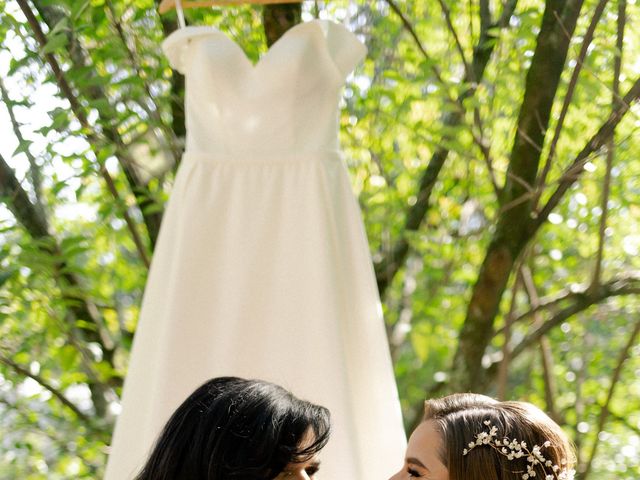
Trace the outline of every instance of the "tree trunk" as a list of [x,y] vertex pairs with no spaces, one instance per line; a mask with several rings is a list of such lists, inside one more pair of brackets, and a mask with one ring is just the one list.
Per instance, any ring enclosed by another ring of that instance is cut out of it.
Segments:
[[301,22],[301,3],[291,3],[285,4],[265,5],[263,11],[263,22],[267,44],[270,48],[288,29]]
[[542,149],[554,100],[566,59],[570,41],[584,0],[549,0],[546,5],[535,53],[526,79],[525,92],[517,124],[517,129],[502,196],[503,209],[498,218],[495,232],[489,246],[477,280],[473,288],[452,369],[452,388],[462,391],[480,389],[483,381],[482,358],[492,337],[494,322],[499,310],[500,303],[516,259],[529,240],[529,228],[532,218],[533,193]]

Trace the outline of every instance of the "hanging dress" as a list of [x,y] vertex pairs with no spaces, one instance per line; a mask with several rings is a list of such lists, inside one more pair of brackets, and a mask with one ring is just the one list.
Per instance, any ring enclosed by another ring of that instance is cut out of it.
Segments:
[[186,76],[187,145],[167,207],[147,283],[107,469],[106,480],[128,480],[140,470],[161,429],[177,406],[197,387],[209,378],[229,375],[267,380],[282,385],[299,397],[330,408],[332,416],[332,437],[321,455],[320,480],[364,480],[388,478],[401,464],[406,445],[395,384],[368,245],[360,213],[338,145],[339,98],[346,78],[367,51],[364,45],[342,25],[326,20],[315,20],[290,28],[254,66],[234,41],[213,27],[189,26],[175,31],[162,43],[171,66]]

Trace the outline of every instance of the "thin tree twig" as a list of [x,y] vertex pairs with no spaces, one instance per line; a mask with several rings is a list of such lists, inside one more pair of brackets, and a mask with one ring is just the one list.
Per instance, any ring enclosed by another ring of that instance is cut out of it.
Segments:
[[[545,398],[547,409],[553,419],[557,422],[562,423],[556,407],[556,393],[557,389],[553,372],[553,356],[549,340],[546,336],[542,336],[539,341],[543,371]],[[524,264],[521,270],[522,278],[530,305],[534,308],[540,305],[540,300],[530,267]],[[533,327],[538,328],[543,322],[542,317],[539,312],[534,315]]]
[[[468,24],[468,30],[469,38],[473,39],[474,37],[474,24],[473,20],[474,18],[473,11],[474,3],[476,3],[472,0],[467,0],[467,13],[469,21]],[[482,0],[481,4],[482,3],[486,3],[486,0]]]
[[595,32],[598,23],[602,15],[608,0],[600,0],[594,11],[590,24],[584,37],[579,55],[567,88],[560,114],[554,131],[554,135],[550,145],[550,149],[537,182],[537,188],[538,192],[535,201],[534,209],[536,208],[544,185],[551,167],[556,152],[557,144],[561,135],[567,113],[572,101],[578,79]]
[[[44,429],[41,428],[33,429],[33,411],[23,406],[19,403],[10,401],[0,394],[0,404],[2,404],[22,418],[24,422],[29,428],[30,433],[38,434],[52,441],[60,451],[65,451],[69,445],[68,439],[63,439],[56,436],[59,431],[52,427]],[[77,451],[74,451],[74,456],[76,456],[87,466],[91,465],[90,461]],[[52,415],[58,422],[65,423],[69,423],[66,419],[58,415]],[[91,435],[105,436],[105,431],[93,430]],[[95,466],[90,467],[95,470]],[[17,426],[20,427],[19,423]]]
[[640,437],[640,427],[633,424],[629,417],[611,411],[610,407],[608,410],[608,416],[616,421],[621,423],[624,427],[628,429],[636,435]]
[[521,270],[524,260],[527,254],[523,254],[518,260],[518,264],[515,269],[516,273],[511,293],[511,300],[509,310],[505,316],[505,325],[503,329],[502,359],[499,366],[497,378],[497,395],[499,400],[507,399],[508,375],[511,357],[511,329],[515,314],[517,298],[519,291],[523,284]]
[[[534,192],[530,191],[524,193],[518,197],[509,202],[505,204],[501,205],[499,210],[498,215],[500,215],[528,201],[533,198]],[[528,184],[526,188],[529,188]]]
[[37,208],[30,200],[28,195],[16,177],[14,171],[0,154],[0,195],[7,207],[13,214],[16,218],[34,238],[42,238],[50,235],[48,219],[42,210]]
[[612,376],[605,403],[601,408],[593,444],[588,458],[581,475],[581,480],[586,480],[590,474],[594,459],[595,459],[600,441],[600,437],[599,433],[603,431],[609,415],[609,408],[619,382],[622,376],[623,369],[626,362],[630,357],[630,353],[632,348],[636,343],[637,338],[640,333],[640,318],[638,318],[635,323],[632,331],[626,344],[619,354],[617,364]]
[[[35,208],[15,176],[14,172],[0,154],[0,197],[4,199],[8,208],[32,239],[38,242],[39,249],[53,260],[53,276],[61,292],[62,298],[68,303],[69,325],[76,326],[76,320],[85,320],[88,325],[77,325],[77,330],[83,334],[85,341],[97,343],[102,350],[104,360],[113,366],[114,349],[107,346],[102,335],[102,324],[99,313],[89,298],[82,297],[77,293],[83,289],[79,280],[67,267],[66,261],[62,256],[57,240],[50,234],[47,218],[43,216],[39,210]],[[105,390],[100,383],[95,382],[89,385],[93,392],[100,389]],[[98,405],[100,398],[94,398],[94,404]]]
[[589,364],[594,342],[592,332],[586,331],[583,336],[581,344],[582,347],[578,353],[580,359],[580,363],[576,372],[574,387],[575,395],[574,407],[576,419],[574,423],[575,431],[574,441],[576,454],[576,464],[579,465],[581,461],[583,436],[578,429],[578,425],[585,420],[586,401],[583,390],[584,384],[587,378]]
[[462,103],[463,95],[460,95],[456,98],[452,97],[449,92],[449,88],[435,62],[429,54],[419,38],[415,29],[409,20],[396,3],[395,0],[385,0],[392,10],[399,16],[404,27],[409,33],[424,57],[429,69],[431,70],[434,76],[442,88],[443,93],[446,95],[446,100],[457,112],[461,116],[465,113],[465,109]]
[[162,119],[159,113],[159,109],[155,101],[155,96],[151,93],[151,88],[142,71],[140,66],[140,62],[136,56],[136,54],[129,46],[126,35],[124,31],[120,17],[116,13],[112,0],[107,0],[106,4],[108,8],[109,18],[115,28],[121,43],[129,59],[131,66],[137,75],[141,80],[148,98],[153,104],[155,108],[151,108],[143,101],[137,103],[147,114],[162,130],[169,140],[170,149],[175,163],[180,163],[181,152],[177,145],[177,140],[174,132]]
[[569,305],[555,313],[537,328],[529,333],[513,350],[513,357],[517,356],[533,344],[539,341],[540,338],[572,316],[580,312],[609,298],[620,296],[633,295],[640,294],[640,279],[634,278],[621,279],[613,280],[602,285],[596,290],[590,290],[580,297],[576,296],[574,301]]
[[465,70],[467,77],[473,82],[475,82],[474,74],[467,59],[462,45],[459,37],[452,22],[451,18],[451,14],[449,9],[444,0],[438,0],[447,26],[450,32],[454,39],[455,44],[459,54]]
[[[29,174],[36,201],[37,208],[42,209],[42,215],[45,216],[44,205],[42,198],[42,181],[40,169],[35,158],[28,147],[22,149],[28,160],[30,165]],[[16,118],[10,97],[2,78],[0,78],[0,90],[3,102],[6,108],[12,125],[13,131],[20,145],[24,144],[26,140],[22,134],[20,126]]]
[[570,166],[566,168],[560,180],[556,189],[535,219],[532,223],[530,230],[534,232],[545,222],[548,216],[558,204],[568,189],[575,183],[582,173],[584,166],[592,154],[600,150],[611,138],[615,128],[630,108],[631,104],[637,101],[640,96],[640,77],[638,77],[627,93],[608,118],[575,158]]
[[[430,206],[430,198],[440,173],[450,153],[450,148],[444,147],[435,149],[426,167],[420,177],[417,188],[416,202],[409,208],[406,214],[403,232],[391,247],[383,259],[375,264],[376,277],[379,293],[384,297],[386,291],[393,279],[404,263],[410,249],[409,242],[407,236],[420,228]],[[495,34],[489,28],[481,33],[480,38],[473,51],[472,67],[475,77],[479,83],[483,76],[496,44]],[[494,26],[500,29],[506,28],[509,24],[509,20],[519,0],[509,0],[505,5],[501,16]],[[440,122],[447,127],[459,126],[463,121],[463,112],[457,110],[453,112],[447,111],[442,114]],[[473,96],[477,89],[477,84],[469,83],[467,88],[459,94],[457,103],[464,106],[464,100]],[[402,19],[403,13],[392,0],[388,0],[391,7]],[[413,28],[409,22],[408,27]]]
[[423,55],[434,75],[441,85],[447,85],[435,63],[422,43],[413,26],[409,20],[394,0],[385,0],[390,7],[398,16],[406,29],[414,40],[418,48]]
[[20,375],[30,378],[38,383],[43,388],[48,391],[62,403],[66,407],[70,410],[91,430],[97,430],[92,424],[90,418],[75,405],[61,392],[39,375],[31,373],[27,368],[21,366],[3,355],[0,355],[0,361]]
[[[56,59],[52,53],[45,53],[44,55],[46,60],[53,72],[57,83],[62,92],[69,102],[72,110],[74,114],[81,124],[89,133],[87,134],[93,145],[98,145],[102,143],[92,131],[91,126],[85,113],[59,65]],[[150,260],[143,242],[139,234],[136,226],[128,211],[127,206],[121,198],[112,177],[107,170],[105,165],[101,161],[99,171],[106,183],[108,189],[116,201],[121,207],[123,217],[127,225],[139,255],[146,267],[149,268],[150,264]],[[26,0],[16,0],[27,19],[39,44],[43,47],[47,45],[47,39],[39,24],[37,19],[31,10]]]
[[[611,174],[613,165],[615,148],[614,147],[615,129],[614,129],[607,147],[606,166],[605,175],[603,181],[601,200],[601,212],[599,226],[599,233],[598,244],[592,281],[592,286],[595,288],[600,284],[603,264],[604,246],[606,242],[606,236],[607,220],[609,209],[609,201],[611,185]],[[620,0],[617,23],[617,37],[616,44],[617,50],[614,60],[612,92],[612,110],[614,110],[619,94],[622,57],[624,41],[624,33],[626,21],[626,7],[625,0]]]
[[491,153],[491,147],[487,143],[488,141],[484,133],[484,128],[480,112],[478,108],[474,107],[473,117],[475,126],[478,130],[478,134],[472,130],[471,131],[473,140],[479,148],[482,154],[483,159],[488,172],[489,178],[496,196],[499,202],[501,195],[501,191],[495,174],[494,163]]
[[[588,285],[579,290],[563,290],[545,299],[540,299],[537,305],[532,307],[531,309],[519,315],[513,322],[517,324],[529,318],[545,311],[555,311],[564,304],[570,304],[582,302],[589,297],[590,291]],[[599,285],[607,291],[613,292],[622,291],[628,287],[635,288],[634,285],[640,286],[640,277],[632,274],[621,277],[616,277],[604,284]],[[503,333],[501,329],[496,331],[496,335],[502,335]],[[631,291],[623,294],[633,294],[635,291]]]
[[[163,213],[157,209],[151,210],[150,207],[156,206],[152,194],[142,180],[138,171],[135,167],[136,163],[127,150],[127,146],[118,130],[114,107],[109,103],[108,107],[99,109],[101,130],[99,134],[95,129],[86,129],[85,137],[97,153],[97,148],[109,144],[115,146],[114,156],[118,162],[143,218],[151,248],[155,246]],[[89,101],[103,100],[110,98],[109,93],[99,85],[100,81],[97,71],[90,60],[90,56],[80,42],[74,30],[68,28],[65,33],[70,45],[68,52],[71,63],[71,69],[87,72],[91,81],[89,85],[82,89]],[[42,19],[50,30],[60,21],[65,18],[64,7],[44,4],[44,0],[32,0]],[[28,21],[32,26],[41,31],[40,23],[35,19],[35,15],[31,14],[32,19]],[[172,102],[173,115],[179,115],[176,102]],[[175,85],[179,84],[180,80],[172,81]],[[41,44],[41,40],[37,35],[36,39]],[[26,0],[20,0],[21,4]],[[165,28],[165,20],[162,27]]]

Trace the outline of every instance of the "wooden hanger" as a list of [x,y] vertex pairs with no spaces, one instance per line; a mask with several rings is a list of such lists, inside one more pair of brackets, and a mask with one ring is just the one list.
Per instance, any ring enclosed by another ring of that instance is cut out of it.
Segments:
[[[212,6],[236,5],[249,4],[272,4],[295,3],[300,3],[304,0],[182,0],[182,9]],[[162,0],[159,6],[159,12],[162,14],[176,7],[176,0]]]

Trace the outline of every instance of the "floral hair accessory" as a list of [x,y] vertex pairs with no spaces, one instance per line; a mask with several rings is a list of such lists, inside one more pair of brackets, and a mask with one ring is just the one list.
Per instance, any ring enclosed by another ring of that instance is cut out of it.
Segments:
[[544,480],[573,480],[575,475],[575,470],[566,468],[564,460],[562,467],[554,464],[544,456],[542,449],[550,446],[551,442],[547,441],[541,446],[535,445],[529,450],[525,441],[519,442],[515,439],[504,438],[498,439],[496,426],[492,425],[490,421],[486,419],[483,423],[490,429],[476,434],[475,441],[470,442],[467,448],[463,449],[463,456],[468,455],[474,448],[482,446],[489,446],[505,457],[510,461],[520,458],[526,458],[527,462],[527,471],[522,476],[522,480],[529,480],[537,476],[536,467],[540,466],[544,473]]

